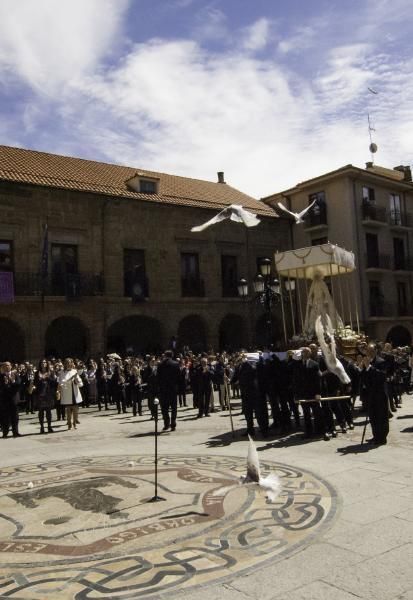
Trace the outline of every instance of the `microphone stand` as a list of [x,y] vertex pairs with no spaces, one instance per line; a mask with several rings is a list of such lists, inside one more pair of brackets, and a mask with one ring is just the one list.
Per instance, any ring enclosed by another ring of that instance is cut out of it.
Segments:
[[159,399],[155,397],[154,402],[154,406],[155,438],[155,479],[154,483],[155,487],[155,495],[147,502],[155,502],[167,500],[165,498],[158,496],[158,413]]

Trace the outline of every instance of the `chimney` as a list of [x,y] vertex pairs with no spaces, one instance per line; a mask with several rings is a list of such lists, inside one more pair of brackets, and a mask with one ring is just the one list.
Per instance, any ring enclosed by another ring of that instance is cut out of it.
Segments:
[[366,169],[372,169],[374,165],[373,166],[373,162],[366,162]]
[[394,167],[394,171],[395,170],[402,172],[404,175],[404,181],[412,182],[412,175],[410,166],[407,166],[401,165],[399,166]]
[[225,184],[226,183],[224,179],[224,172],[217,172],[218,179],[218,183],[223,184]]

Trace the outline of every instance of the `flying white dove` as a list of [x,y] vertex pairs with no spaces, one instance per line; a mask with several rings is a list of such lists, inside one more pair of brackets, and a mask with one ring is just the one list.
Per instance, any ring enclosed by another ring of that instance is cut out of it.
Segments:
[[223,220],[228,219],[238,222],[244,223],[248,227],[257,226],[260,222],[256,215],[246,210],[240,205],[232,204],[225,208],[214,217],[205,223],[199,226],[192,227],[190,232],[200,232],[212,225],[217,223]]
[[[318,316],[315,322],[315,330],[320,347],[323,353],[328,370],[336,375],[344,385],[350,383],[350,379],[336,355],[336,346],[332,324],[330,317],[326,314],[327,328],[323,327],[321,316]],[[328,339],[328,344],[325,340],[326,336]]]
[[304,219],[303,218],[306,214],[312,207],[317,201],[317,199],[315,199],[311,204],[299,213],[295,213],[287,209],[282,203],[278,202],[277,205],[280,209],[289,214],[289,215],[294,217],[296,224],[304,223]]
[[264,478],[261,475],[258,454],[253,441],[249,435],[249,445],[247,457],[247,473],[246,477],[242,478],[242,484],[248,484],[255,483],[266,491],[266,496],[269,502],[274,502],[281,490],[281,484],[277,474],[270,474]]

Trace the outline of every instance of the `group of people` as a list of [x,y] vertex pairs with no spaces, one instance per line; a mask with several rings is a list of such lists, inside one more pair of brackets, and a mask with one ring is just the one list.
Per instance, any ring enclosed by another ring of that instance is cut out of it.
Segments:
[[360,398],[360,409],[368,414],[373,434],[372,444],[385,444],[389,428],[389,420],[400,405],[402,394],[410,388],[410,348],[392,348],[391,344],[371,344],[360,342],[357,357],[341,360],[352,383],[344,386],[335,374],[330,372],[316,344],[283,353],[263,352],[248,354],[244,352],[195,354],[188,350],[182,353],[169,349],[159,356],[120,357],[115,355],[82,361],[77,359],[42,359],[36,368],[32,363],[14,364],[7,362],[0,364],[0,424],[3,437],[19,436],[19,412],[33,413],[37,410],[41,434],[53,433],[52,409],[56,410],[56,420],[66,419],[68,429],[76,429],[79,424],[79,406],[97,405],[98,410],[115,410],[119,413],[141,414],[145,399],[153,419],[157,418],[157,398],[160,405],[164,431],[176,431],[178,408],[189,406],[188,399],[191,394],[191,408],[196,409],[196,418],[209,417],[214,410],[231,411],[231,399],[240,399],[242,412],[246,421],[246,435],[255,435],[257,425],[262,437],[267,437],[272,429],[285,434],[303,427],[305,438],[320,436],[327,440],[337,435],[337,426],[342,433],[353,428],[353,412],[355,399]]

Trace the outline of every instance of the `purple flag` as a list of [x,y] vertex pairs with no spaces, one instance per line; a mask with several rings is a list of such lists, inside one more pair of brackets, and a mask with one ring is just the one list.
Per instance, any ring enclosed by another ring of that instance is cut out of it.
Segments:
[[12,272],[4,271],[0,271],[0,303],[14,303],[14,280]]

